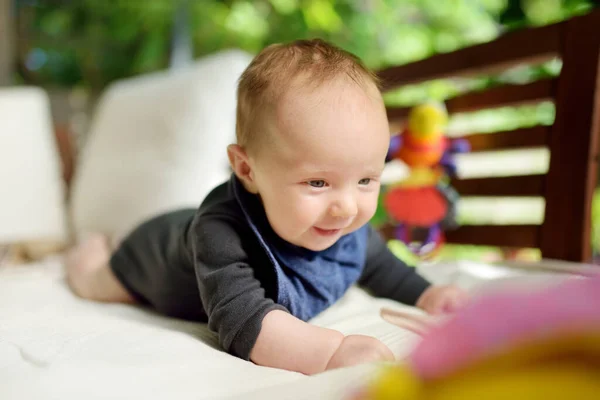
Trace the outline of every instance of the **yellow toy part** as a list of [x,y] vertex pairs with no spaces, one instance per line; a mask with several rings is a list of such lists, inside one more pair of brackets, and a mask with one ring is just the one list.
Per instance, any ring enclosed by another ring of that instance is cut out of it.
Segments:
[[408,118],[408,122],[406,127],[401,134],[402,140],[402,144],[398,150],[393,154],[393,157],[401,160],[410,167],[434,167],[439,163],[447,149],[448,142],[444,133],[448,118],[443,103],[425,103],[412,108]]
[[363,396],[354,400],[411,400],[424,399],[423,395],[424,391],[423,382],[410,370],[404,366],[386,366],[380,373],[376,379],[367,389],[363,394]]
[[394,184],[390,185],[390,187],[414,188],[423,187],[428,187],[435,186],[444,178],[443,171],[439,168],[416,167],[411,169],[408,176],[400,181]]
[[365,391],[361,400],[499,400],[527,399],[532,400],[562,400],[566,399],[589,400],[600,400],[600,331],[575,334],[565,334],[561,336],[513,346],[510,350],[491,355],[461,370],[437,380],[425,381],[421,379],[407,366],[393,366],[384,368],[379,376]]
[[428,102],[424,104],[418,105],[411,109],[408,121],[408,129],[417,139],[430,139],[432,142],[442,135],[448,122],[448,115],[445,107],[443,103]]

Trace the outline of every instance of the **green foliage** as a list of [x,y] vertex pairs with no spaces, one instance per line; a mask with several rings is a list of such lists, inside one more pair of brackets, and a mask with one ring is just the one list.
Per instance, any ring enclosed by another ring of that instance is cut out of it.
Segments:
[[384,206],[383,201],[385,197],[385,187],[382,187],[380,195],[378,199],[378,204],[374,215],[371,220],[371,224],[377,227],[384,225],[388,220],[389,222],[389,217],[386,212]]
[[[527,25],[548,23],[587,11],[591,6],[591,0],[291,0],[187,0],[195,56],[202,56],[222,49],[236,47],[255,53],[268,44],[301,38],[322,37],[356,54],[373,68],[410,62],[441,52],[451,51],[471,44],[492,40],[504,30]],[[173,26],[173,14],[180,0],[84,0],[76,1],[17,1],[22,22],[21,29],[27,36],[21,77],[28,83],[86,86],[98,91],[115,79],[166,68],[168,64]],[[406,89],[415,99],[426,93],[437,97],[443,97],[456,91],[452,84],[433,82],[424,90]],[[480,83],[494,84],[490,80],[480,79]],[[31,57],[38,55],[37,62],[32,62]]]
[[[97,0],[83,0],[75,2],[60,2],[60,6],[54,6],[49,2],[43,2],[35,8],[21,6],[20,15],[30,14],[32,25],[23,28],[27,33],[30,50],[42,51],[47,55],[46,62],[37,68],[28,68],[25,78],[33,83],[67,85],[82,84],[94,89],[103,88],[107,83],[122,77],[151,71],[163,68],[168,57],[167,47],[172,19],[165,17],[173,13],[173,3],[167,0],[155,0],[148,2],[139,2],[123,0],[108,2]],[[27,58],[24,64],[28,67]]]

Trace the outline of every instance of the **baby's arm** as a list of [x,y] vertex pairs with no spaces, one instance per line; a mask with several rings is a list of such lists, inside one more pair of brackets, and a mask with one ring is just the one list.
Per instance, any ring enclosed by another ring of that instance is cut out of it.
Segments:
[[430,287],[430,283],[426,279],[419,275],[414,267],[409,266],[395,256],[389,249],[386,243],[378,232],[373,228],[369,226],[369,233],[366,264],[363,272],[359,280],[359,284],[372,292],[375,296],[389,298],[410,305],[416,305],[422,294]]
[[468,293],[453,285],[432,285],[424,278],[417,273],[416,269],[407,265],[391,253],[382,237],[370,226],[367,256],[365,268],[358,283],[367,288],[376,296],[389,298],[406,304],[416,306],[431,314],[438,314],[455,311],[462,307],[468,300]]
[[257,364],[272,367],[301,372],[305,374],[314,374],[330,369],[377,361],[393,361],[394,357],[391,351],[383,343],[376,339],[368,336],[354,335],[345,336],[337,331],[310,325],[281,310],[273,310],[266,315],[262,322],[262,327],[256,342],[250,354],[250,359]]
[[312,374],[339,367],[377,360],[393,360],[392,352],[382,343],[371,337],[355,335],[345,337],[340,332],[311,325],[293,316],[282,306],[274,302],[267,294],[262,282],[255,275],[261,271],[261,267],[252,268],[241,238],[251,233],[242,231],[235,222],[224,217],[204,220],[194,226],[195,236],[194,245],[195,271],[203,306],[208,317],[209,328],[218,334],[219,343],[227,352],[260,365]]

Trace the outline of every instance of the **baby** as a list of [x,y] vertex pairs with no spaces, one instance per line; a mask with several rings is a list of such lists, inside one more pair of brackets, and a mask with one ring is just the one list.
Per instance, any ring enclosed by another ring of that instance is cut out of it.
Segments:
[[454,286],[433,286],[391,253],[378,233],[368,224],[376,209],[382,172],[390,140],[388,120],[376,77],[354,56],[318,39],[269,46],[257,55],[239,79],[236,142],[226,149],[234,173],[228,181],[215,188],[197,209],[179,210],[155,217],[137,227],[112,254],[105,238],[95,234],[72,250],[67,261],[67,279],[73,291],[81,297],[97,301],[147,304],[167,316],[207,322],[227,352],[256,364],[313,374],[329,369],[394,358],[390,350],[375,337],[348,335],[305,322],[335,303],[352,284],[359,284],[376,296],[390,298],[435,314],[454,310],[465,302],[466,294]]

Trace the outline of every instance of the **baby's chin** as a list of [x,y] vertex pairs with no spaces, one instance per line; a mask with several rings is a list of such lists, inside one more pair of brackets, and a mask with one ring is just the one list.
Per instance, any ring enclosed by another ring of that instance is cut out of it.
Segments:
[[311,251],[323,251],[334,245],[341,237],[354,231],[356,229],[346,229],[335,232],[320,232],[312,228],[311,228],[295,241],[289,241],[293,244]]
[[308,250],[317,252],[326,250],[335,244],[339,238],[338,239],[331,241],[328,243],[319,243],[317,244],[313,243],[302,245],[300,246]]

